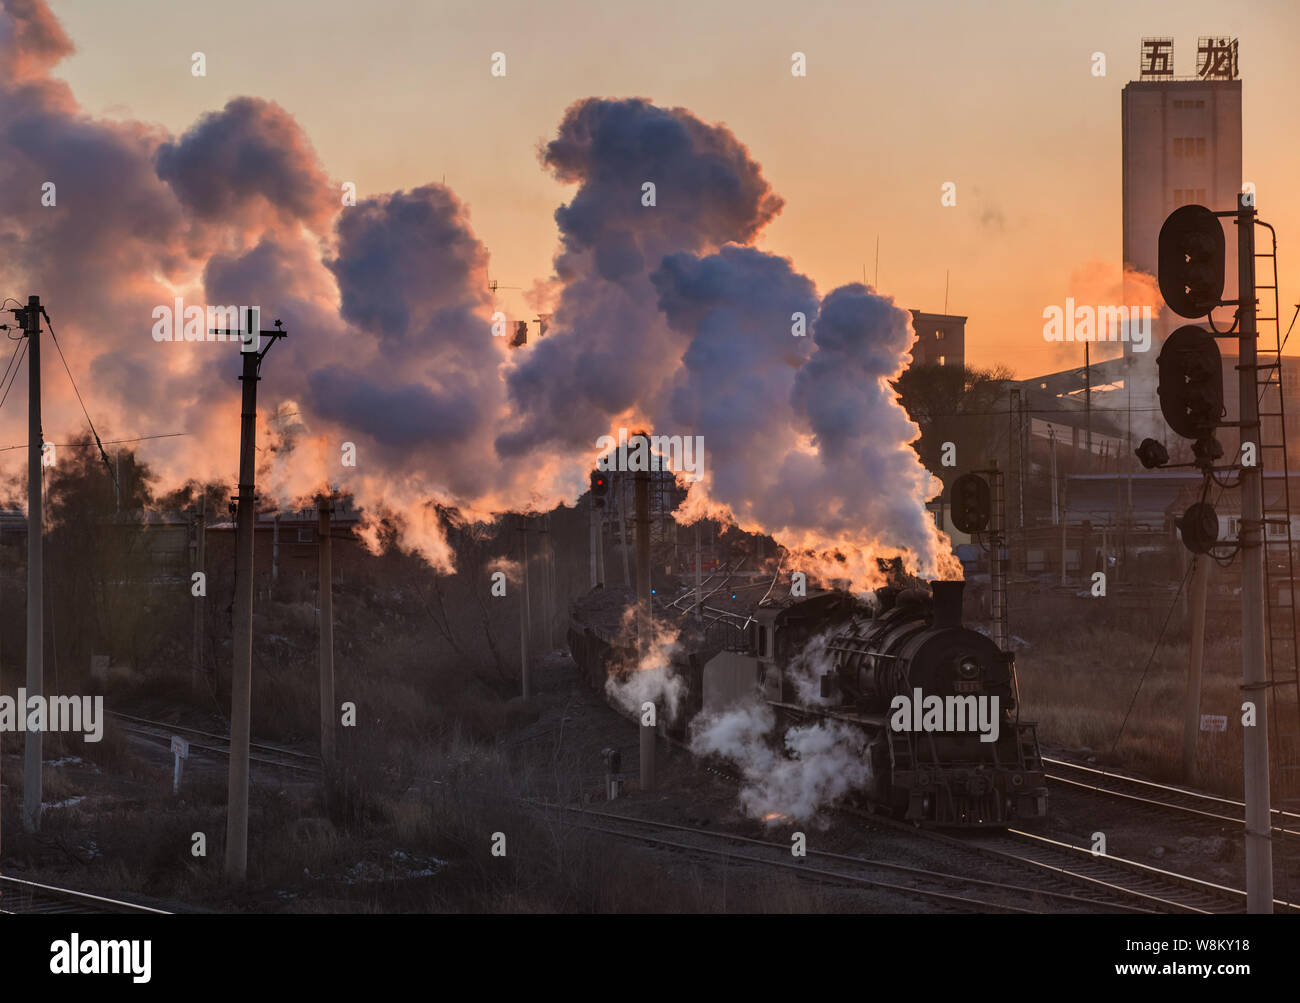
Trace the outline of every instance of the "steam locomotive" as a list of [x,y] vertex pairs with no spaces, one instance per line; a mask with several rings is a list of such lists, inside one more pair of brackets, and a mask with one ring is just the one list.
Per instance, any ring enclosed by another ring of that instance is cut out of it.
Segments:
[[[843,721],[862,734],[862,753],[870,764],[868,788],[858,793],[873,807],[922,825],[950,827],[1006,826],[1046,815],[1047,794],[1034,724],[1021,721],[1013,655],[962,622],[962,581],[935,581],[930,589],[889,587],[878,590],[870,604],[842,590],[828,590],[726,609],[708,605],[708,617],[698,622],[681,603],[660,602],[654,613],[660,618],[678,616],[681,632],[671,671],[685,683],[685,695],[672,721],[659,720],[666,730],[684,736],[696,715],[719,713],[742,701],[762,699],[777,713],[779,734],[793,725],[823,720]],[[624,611],[633,598],[624,590],[600,588],[573,603],[568,640],[575,661],[593,683],[602,686],[611,672],[625,672],[636,663],[634,638],[629,637]]]

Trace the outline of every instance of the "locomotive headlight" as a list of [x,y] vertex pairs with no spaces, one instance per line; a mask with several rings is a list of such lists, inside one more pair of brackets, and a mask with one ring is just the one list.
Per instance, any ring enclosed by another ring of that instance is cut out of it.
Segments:
[[980,669],[978,662],[969,658],[961,660],[957,666],[957,671],[961,678],[968,680],[976,679],[979,675]]

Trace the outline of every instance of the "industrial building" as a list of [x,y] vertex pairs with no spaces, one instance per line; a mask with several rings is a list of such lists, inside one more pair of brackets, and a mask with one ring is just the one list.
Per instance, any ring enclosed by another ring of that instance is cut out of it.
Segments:
[[911,313],[916,340],[912,348],[912,366],[937,365],[961,368],[965,363],[965,329],[966,317],[943,314],[932,314],[913,309]]

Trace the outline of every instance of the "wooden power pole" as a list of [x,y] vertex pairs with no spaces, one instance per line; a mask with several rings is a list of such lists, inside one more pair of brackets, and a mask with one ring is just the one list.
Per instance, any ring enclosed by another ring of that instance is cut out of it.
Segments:
[[[650,537],[651,527],[649,498],[650,488],[650,473],[645,471],[639,471],[634,475],[636,540],[637,629],[639,669],[644,669],[651,652],[653,640],[653,617],[651,601]],[[653,791],[656,784],[656,726],[648,726],[643,722],[640,728],[640,784],[642,791]]]
[[598,549],[600,545],[600,515],[599,500],[595,497],[594,492],[589,497],[589,552],[590,586],[594,590],[600,583]]
[[531,698],[530,666],[531,614],[529,588],[529,561],[528,532],[529,520],[527,516],[521,516],[519,524],[520,534],[520,563],[521,587],[520,620],[521,674],[521,693],[524,700]]
[[[230,755],[229,765],[225,873],[228,880],[241,881],[247,876],[247,856],[252,647],[253,633],[252,617],[254,593],[255,461],[257,387],[261,362],[276,339],[285,336],[277,320],[275,330],[260,331],[260,309],[250,308],[241,331],[220,330],[212,332],[239,338],[243,364],[242,375],[241,441],[236,532],[236,572],[234,606],[234,637],[231,694]],[[266,348],[260,348],[261,338],[269,338]]]
[[1187,785],[1197,784],[1197,759],[1206,613],[1211,558],[1209,554],[1195,554],[1193,560],[1192,590],[1190,599],[1191,631],[1189,650],[1188,680],[1185,701],[1183,744],[1183,779]]
[[318,499],[319,615],[320,729],[320,752],[323,765],[327,770],[334,757],[335,731],[334,666],[332,588],[332,499],[323,493]]
[[546,654],[550,654],[554,647],[554,636],[553,553],[551,545],[550,524],[550,514],[546,514],[541,517],[539,533],[540,595],[542,634]]
[[192,689],[197,692],[202,683],[203,675],[206,593],[206,495],[201,500],[195,516],[195,532],[196,536],[195,555],[195,570],[203,574],[205,578],[203,594],[195,597],[194,618],[194,648],[192,682]]
[[[28,544],[26,645],[27,649],[26,678],[27,698],[43,696],[43,505],[42,482],[43,437],[41,407],[40,336],[41,303],[38,296],[30,296],[27,307],[20,315],[28,338],[29,383],[28,514]],[[43,736],[41,731],[28,728],[25,733],[24,768],[23,827],[26,832],[39,832],[41,823],[43,779],[42,774]]]

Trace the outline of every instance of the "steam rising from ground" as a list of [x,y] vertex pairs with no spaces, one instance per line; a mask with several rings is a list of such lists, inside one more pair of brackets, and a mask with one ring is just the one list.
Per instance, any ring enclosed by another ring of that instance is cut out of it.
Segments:
[[821,811],[850,792],[865,785],[871,776],[861,732],[839,721],[825,721],[792,727],[785,734],[780,748],[775,741],[776,716],[768,705],[755,700],[694,720],[691,729],[691,751],[698,755],[717,754],[729,759],[741,769],[745,782],[739,797],[742,809],[753,818],[770,821],[781,816],[804,822],[816,821]]
[[[653,621],[653,638],[645,656],[636,656],[625,662],[611,664],[605,686],[606,693],[617,705],[640,718],[644,702],[654,702],[669,722],[675,721],[686,690],[685,681],[675,673],[671,659],[680,649],[678,629],[663,621]],[[624,612],[620,627],[620,646],[637,650],[636,631],[636,607],[631,605]]]
[[[863,732],[845,723],[828,719],[789,728],[783,736],[777,735],[777,717],[770,706],[754,697],[717,713],[703,716],[692,722],[690,745],[696,755],[718,754],[740,767],[745,780],[740,797],[741,808],[751,817],[770,822],[785,819],[816,821],[820,813],[850,792],[865,787],[871,776]],[[820,694],[820,678],[830,667],[829,632],[812,637],[788,663],[787,678],[794,683],[800,702],[813,707],[828,703]]]

